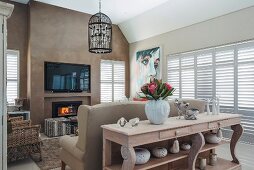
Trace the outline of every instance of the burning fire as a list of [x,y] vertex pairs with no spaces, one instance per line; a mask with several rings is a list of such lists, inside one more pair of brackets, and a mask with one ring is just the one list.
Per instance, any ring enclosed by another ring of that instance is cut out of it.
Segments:
[[62,108],[58,108],[58,114],[63,115],[70,114],[70,108],[68,107],[60,107]]

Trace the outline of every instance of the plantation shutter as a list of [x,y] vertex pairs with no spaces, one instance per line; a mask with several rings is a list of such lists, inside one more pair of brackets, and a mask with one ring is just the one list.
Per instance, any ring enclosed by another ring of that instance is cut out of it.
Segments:
[[[172,83],[180,91],[176,91],[177,96],[185,98],[193,95],[191,91],[195,92],[195,97],[201,99],[211,99],[218,96],[220,100],[220,106],[221,112],[242,114],[242,124],[244,128],[244,133],[241,138],[242,141],[249,143],[253,143],[254,139],[254,41],[247,41],[249,42],[238,43],[230,45],[218,47],[180,54],[170,55],[168,58],[168,81]],[[224,129],[225,136],[229,137],[232,132],[230,129]],[[193,55],[194,57],[194,75],[191,66],[193,63]],[[194,89],[193,86],[193,75],[194,77]]]
[[114,101],[116,101],[123,100],[125,97],[125,67],[124,62],[115,62],[114,65]]
[[203,99],[212,98],[213,96],[213,90],[212,86],[213,80],[213,70],[212,63],[213,65],[212,57],[212,53],[210,52],[204,52],[206,53],[198,54],[197,57],[197,98],[199,99]]
[[194,56],[192,55],[187,55],[181,58],[181,80],[182,98],[195,98],[195,90],[194,83],[195,85],[194,74]]
[[19,89],[18,91],[19,85],[19,52],[17,51],[7,50],[7,86],[7,100],[8,104],[13,104],[15,103],[15,99],[18,98]]
[[114,61],[106,60],[102,60],[101,62],[101,66],[100,70],[101,74],[101,103],[111,102],[116,101],[123,100],[125,96],[125,63],[120,61]]
[[181,97],[179,96],[180,92],[180,81],[179,76],[180,78],[179,60],[181,58],[177,57],[173,57],[173,55],[171,58],[171,55],[168,59],[167,66],[167,82],[168,82],[176,89],[174,93],[173,92],[173,97],[177,98]]
[[233,113],[234,111],[234,62],[234,49],[230,48],[232,49],[220,49],[216,50],[215,54],[216,70],[216,96],[218,96],[220,100],[220,106],[221,112],[226,112]]
[[242,121],[242,123],[244,127],[244,131],[246,134],[250,134],[254,139],[254,43],[248,44],[249,43],[239,46],[238,53],[238,105],[238,112],[242,114],[243,114]]
[[113,67],[111,62],[103,61],[101,63],[101,95],[101,103],[110,102],[112,102],[113,96],[112,97],[113,91],[113,73]]

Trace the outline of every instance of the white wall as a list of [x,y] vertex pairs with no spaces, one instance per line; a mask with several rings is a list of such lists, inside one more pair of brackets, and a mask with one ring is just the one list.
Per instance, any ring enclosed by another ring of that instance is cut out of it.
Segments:
[[136,62],[135,57],[137,51],[149,48],[158,46],[162,47],[162,60],[163,78],[166,79],[166,55],[171,54],[189,51],[215,46],[241,41],[252,39],[254,39],[254,7],[250,7],[242,10],[219,17],[203,22],[173,31],[162,34],[151,38],[130,44],[130,95],[135,96],[136,89],[135,88],[136,77],[135,74],[135,66]]

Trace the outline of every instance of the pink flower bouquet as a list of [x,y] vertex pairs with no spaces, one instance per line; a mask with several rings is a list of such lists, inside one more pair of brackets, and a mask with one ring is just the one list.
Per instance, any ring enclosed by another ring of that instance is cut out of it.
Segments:
[[174,94],[172,93],[176,90],[168,83],[162,83],[162,80],[159,80],[155,79],[149,83],[145,84],[141,87],[141,90],[145,96],[141,98],[145,98],[149,100],[164,100],[166,97],[171,96]]

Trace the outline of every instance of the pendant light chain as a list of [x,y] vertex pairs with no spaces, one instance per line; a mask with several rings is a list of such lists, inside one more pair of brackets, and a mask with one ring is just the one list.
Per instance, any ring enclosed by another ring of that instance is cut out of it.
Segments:
[[101,0],[99,0],[99,11],[101,14]]

